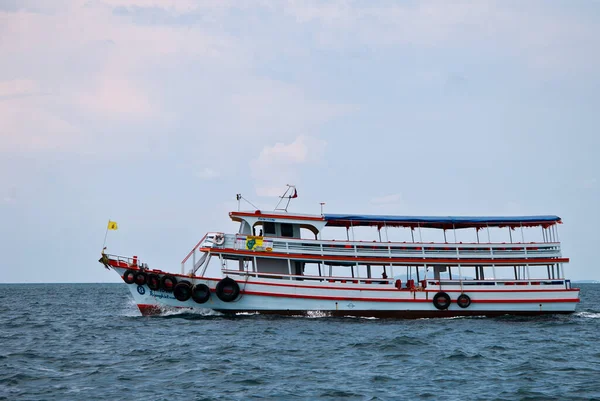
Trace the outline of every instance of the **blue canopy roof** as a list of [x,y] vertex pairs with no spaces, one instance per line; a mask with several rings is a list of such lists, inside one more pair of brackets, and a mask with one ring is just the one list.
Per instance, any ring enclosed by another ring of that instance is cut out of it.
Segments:
[[491,226],[542,226],[560,223],[560,217],[552,215],[532,216],[404,216],[382,215],[363,215],[341,214],[325,214],[324,216],[328,226],[358,226],[383,225],[415,227],[440,228],[446,229],[457,228],[467,228]]

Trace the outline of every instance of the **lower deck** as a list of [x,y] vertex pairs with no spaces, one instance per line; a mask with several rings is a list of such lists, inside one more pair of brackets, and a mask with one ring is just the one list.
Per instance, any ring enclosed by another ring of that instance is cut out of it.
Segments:
[[504,288],[508,290],[510,286],[526,286],[538,288],[547,288],[555,286],[566,289],[571,289],[570,281],[563,277],[564,270],[561,262],[544,265],[486,265],[470,266],[417,263],[413,265],[393,263],[380,264],[364,263],[325,263],[292,259],[272,258],[257,256],[251,258],[220,254],[214,255],[208,253],[201,275],[205,272],[211,259],[216,259],[223,275],[243,274],[258,278],[276,279],[286,281],[325,282],[339,284],[351,284],[374,285],[389,284],[398,289],[433,288],[442,288],[459,285],[462,291],[464,287],[477,288]]
[[[101,260],[114,269],[127,282],[135,301],[144,314],[153,309],[170,308],[210,309],[222,312],[256,312],[288,314],[303,314],[316,311],[334,315],[408,317],[440,317],[482,315],[560,313],[574,312],[579,299],[579,289],[571,287],[571,281],[561,278],[525,278],[521,277],[476,279],[453,275],[451,266],[446,272],[441,266],[379,266],[383,272],[380,278],[371,277],[376,271],[361,271],[358,266],[350,266],[357,269],[350,275],[331,275],[333,266],[323,266],[317,275],[305,274],[305,266],[296,264],[296,274],[280,273],[283,265],[291,266],[289,260],[277,260],[281,263],[261,263],[258,257],[250,261],[241,259],[236,261],[237,269],[229,269],[224,258],[215,258],[221,265],[220,274],[215,277],[207,277],[203,274],[173,274],[136,265],[137,260],[111,256]],[[185,284],[191,292],[196,286],[205,288],[206,297],[201,302],[191,298],[180,299],[174,295],[177,285]],[[222,291],[222,284],[227,281],[236,287],[235,294],[230,300]],[[169,288],[164,287],[163,278],[171,277],[173,282]],[[125,279],[126,275],[143,277],[140,281]],[[148,284],[150,275],[156,280],[153,289]],[[349,266],[335,266],[346,270]]]

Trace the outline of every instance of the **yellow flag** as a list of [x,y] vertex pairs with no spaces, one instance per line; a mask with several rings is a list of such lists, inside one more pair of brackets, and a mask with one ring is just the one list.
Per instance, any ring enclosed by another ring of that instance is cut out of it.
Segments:
[[108,228],[110,230],[117,230],[118,228],[117,222],[111,221],[109,220],[107,229]]

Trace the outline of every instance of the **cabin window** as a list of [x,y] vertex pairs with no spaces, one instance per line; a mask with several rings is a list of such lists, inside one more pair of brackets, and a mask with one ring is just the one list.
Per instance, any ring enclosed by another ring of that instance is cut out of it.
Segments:
[[292,224],[282,223],[281,226],[281,236],[284,237],[293,237],[293,226]]
[[264,231],[264,235],[274,235],[276,234],[275,225],[273,222],[264,222],[263,225]]

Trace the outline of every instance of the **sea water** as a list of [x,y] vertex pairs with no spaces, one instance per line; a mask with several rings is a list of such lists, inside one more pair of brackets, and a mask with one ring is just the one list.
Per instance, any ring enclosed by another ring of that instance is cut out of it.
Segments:
[[209,311],[196,313],[174,312],[162,316],[142,317],[133,302],[125,284],[48,284],[22,285],[0,285],[0,400],[152,400],[343,399],[356,400],[419,399],[444,400],[600,400],[600,285],[580,285],[582,300],[575,314],[534,317],[462,318],[405,320],[334,318],[315,313],[307,317],[276,317],[250,314],[228,317]]

